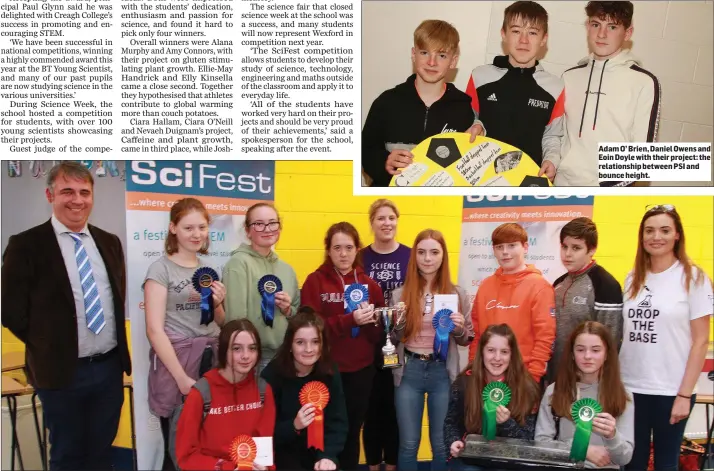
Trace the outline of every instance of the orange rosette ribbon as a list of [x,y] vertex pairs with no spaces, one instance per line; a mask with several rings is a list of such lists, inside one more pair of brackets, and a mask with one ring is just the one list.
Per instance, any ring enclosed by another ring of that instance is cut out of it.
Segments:
[[324,409],[329,401],[329,391],[325,384],[319,381],[311,381],[304,385],[299,394],[300,404],[303,406],[309,403],[316,407],[315,417],[312,423],[307,427],[308,438],[307,442],[308,448],[313,447],[317,450],[324,451]]
[[232,460],[236,465],[238,470],[252,470],[254,461],[257,455],[257,446],[253,438],[247,435],[238,435],[232,442],[230,446],[230,452]]

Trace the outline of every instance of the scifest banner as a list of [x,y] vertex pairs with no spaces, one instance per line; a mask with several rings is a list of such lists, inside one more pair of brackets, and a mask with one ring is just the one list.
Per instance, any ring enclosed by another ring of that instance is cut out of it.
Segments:
[[[210,250],[204,260],[220,274],[231,253],[245,238],[243,227],[246,209],[258,201],[274,201],[275,162],[271,161],[132,161],[127,163],[126,177],[127,275],[127,302],[131,328],[137,461],[139,469],[161,469],[163,460],[163,443],[159,419],[151,414],[148,407],[149,344],[147,339],[142,285],[149,265],[164,254],[164,244],[168,231],[170,207],[179,199],[190,196],[200,199],[205,205],[212,218],[209,229]],[[196,292],[195,301],[200,303],[200,295]]]
[[459,270],[459,283],[469,294],[472,301],[482,280],[493,274],[498,267],[492,248],[491,234],[499,225],[509,222],[520,223],[528,233],[528,248],[526,263],[535,265],[551,283],[566,271],[560,260],[560,230],[569,221],[577,217],[592,217],[594,196],[465,196],[463,202],[462,231]]

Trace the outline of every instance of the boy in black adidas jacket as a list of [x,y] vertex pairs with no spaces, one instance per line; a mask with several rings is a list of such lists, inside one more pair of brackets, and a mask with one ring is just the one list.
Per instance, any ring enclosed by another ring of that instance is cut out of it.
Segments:
[[477,116],[488,130],[488,136],[515,146],[528,154],[541,169],[540,175],[545,174],[552,182],[556,172],[555,162],[559,161],[561,141],[563,136],[564,90],[563,80],[545,71],[536,59],[547,43],[548,15],[543,6],[531,1],[517,1],[505,9],[501,34],[507,55],[495,57],[493,63],[480,66],[473,70],[466,92],[472,99],[472,105]]
[[449,132],[471,132],[473,142],[477,134],[483,134],[482,124],[476,120],[471,105],[471,98],[446,81],[446,73],[455,67],[458,59],[459,34],[453,26],[446,22],[438,20],[426,20],[414,31],[414,46],[412,50],[412,59],[416,72],[403,83],[383,93],[373,102],[364,125],[362,137],[362,168],[372,180],[372,186],[388,186],[392,177],[410,164],[413,158],[410,150],[422,141],[434,135]]

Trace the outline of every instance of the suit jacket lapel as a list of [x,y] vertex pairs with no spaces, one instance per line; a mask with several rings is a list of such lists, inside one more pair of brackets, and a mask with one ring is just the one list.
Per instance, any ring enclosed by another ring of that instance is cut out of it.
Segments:
[[111,252],[111,248],[105,243],[107,242],[105,238],[95,230],[94,226],[88,224],[88,229],[92,236],[99,252],[104,262],[105,266],[112,288],[113,296],[116,297],[118,293],[119,281],[116,277],[116,267]]
[[49,265],[56,274],[57,283],[75,311],[75,304],[72,289],[64,259],[50,219],[42,227],[44,233],[42,237],[44,246],[48,256]]

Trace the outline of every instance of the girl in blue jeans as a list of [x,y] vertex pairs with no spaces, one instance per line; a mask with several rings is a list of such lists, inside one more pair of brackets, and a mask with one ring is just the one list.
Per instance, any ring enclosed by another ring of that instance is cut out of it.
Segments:
[[[398,351],[400,362],[403,366],[394,370],[395,392],[395,404],[399,429],[399,442],[398,465],[401,470],[417,470],[417,452],[420,444],[424,403],[426,395],[429,421],[429,432],[433,458],[431,468],[435,471],[445,470],[447,457],[444,445],[443,425],[448,407],[450,385],[462,368],[457,345],[466,346],[475,338],[470,316],[464,317],[463,312],[470,312],[470,301],[465,291],[451,282],[449,273],[448,254],[444,238],[439,231],[427,229],[417,235],[408,263],[405,284],[393,292],[390,304],[395,305],[403,301],[406,305],[406,311],[403,319],[396,325],[395,336],[399,342]],[[452,294],[458,297],[458,311],[449,313],[448,318],[453,324],[453,331],[437,333],[432,323],[435,313],[433,297],[438,294]]]

